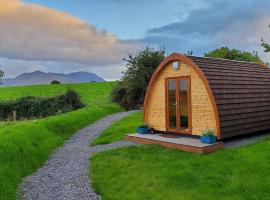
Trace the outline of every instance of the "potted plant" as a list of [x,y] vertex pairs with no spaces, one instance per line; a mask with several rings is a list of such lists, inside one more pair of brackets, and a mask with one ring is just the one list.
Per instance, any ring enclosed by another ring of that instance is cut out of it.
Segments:
[[216,142],[216,138],[214,133],[214,129],[210,128],[207,129],[202,131],[202,133],[200,139],[202,143],[204,143],[211,144]]
[[150,133],[150,129],[151,130],[148,126],[147,124],[143,124],[143,125],[138,126],[137,131],[139,134],[146,134]]

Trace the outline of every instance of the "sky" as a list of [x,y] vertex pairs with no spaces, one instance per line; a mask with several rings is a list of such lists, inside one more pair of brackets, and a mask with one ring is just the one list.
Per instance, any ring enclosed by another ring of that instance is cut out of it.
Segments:
[[22,73],[36,71],[68,73],[78,71],[85,71],[92,72],[108,80],[115,80],[121,78],[121,71],[125,70],[123,59],[130,54],[134,54],[147,45],[157,48],[165,48],[167,54],[174,52],[184,53],[192,50],[194,55],[201,56],[205,53],[223,46],[248,51],[257,51],[265,61],[270,61],[270,53],[264,53],[260,43],[261,37],[270,42],[270,30],[268,26],[270,22],[270,0],[264,0],[158,0],[76,0],[0,0],[0,65],[5,73],[6,77],[15,77]]

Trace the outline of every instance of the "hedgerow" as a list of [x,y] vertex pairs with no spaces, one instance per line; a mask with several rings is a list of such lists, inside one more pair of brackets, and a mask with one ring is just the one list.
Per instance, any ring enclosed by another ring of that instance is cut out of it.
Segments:
[[66,94],[50,97],[40,97],[30,96],[22,97],[18,99],[9,101],[0,101],[0,120],[8,120],[15,116],[12,114],[16,112],[16,120],[29,119],[37,118],[41,118],[70,111],[78,109],[84,107],[84,105],[81,100],[77,92],[72,90],[67,90]]

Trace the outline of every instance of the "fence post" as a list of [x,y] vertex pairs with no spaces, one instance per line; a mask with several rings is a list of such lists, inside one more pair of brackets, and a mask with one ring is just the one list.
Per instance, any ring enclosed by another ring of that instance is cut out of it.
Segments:
[[13,121],[16,121],[16,117],[17,119],[16,115],[16,111],[14,109],[12,113],[13,119]]

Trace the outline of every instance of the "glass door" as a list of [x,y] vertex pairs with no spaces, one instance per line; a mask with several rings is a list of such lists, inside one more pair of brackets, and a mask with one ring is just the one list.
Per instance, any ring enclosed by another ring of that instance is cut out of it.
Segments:
[[171,131],[176,131],[177,127],[177,98],[176,94],[177,90],[176,91],[177,81],[172,79],[173,80],[168,80],[167,85],[167,106],[168,112],[167,110],[168,116],[167,115],[168,121],[168,129]]
[[180,77],[178,78],[170,78],[166,80],[166,87],[167,99],[166,103],[167,107],[167,115],[166,120],[167,126],[167,130],[172,132],[181,133],[191,133],[191,112],[190,97],[190,77]]
[[179,98],[179,107],[178,105],[179,112],[180,128],[180,132],[188,132],[189,130],[189,79],[180,79],[179,81],[178,79],[179,89],[179,94],[178,92]]

